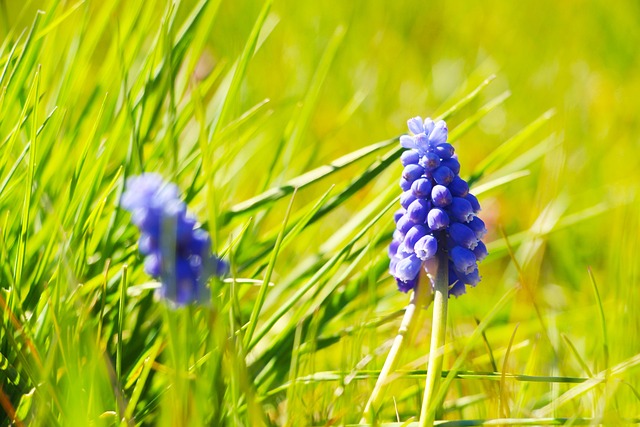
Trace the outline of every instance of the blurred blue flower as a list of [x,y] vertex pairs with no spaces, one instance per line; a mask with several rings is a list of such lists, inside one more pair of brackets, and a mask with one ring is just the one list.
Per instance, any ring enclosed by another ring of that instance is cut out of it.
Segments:
[[212,275],[221,276],[228,272],[228,264],[211,253],[211,239],[208,232],[197,226],[197,221],[187,210],[186,204],[179,198],[179,189],[175,184],[164,181],[160,174],[149,173],[128,178],[121,202],[121,206],[132,214],[132,221],[139,229],[141,233],[138,243],[140,253],[145,256],[144,271],[161,282],[160,295],[180,305],[209,300],[205,283]]
[[400,198],[401,208],[395,213],[396,231],[389,247],[390,273],[395,277],[400,290],[406,292],[414,288],[419,281],[421,269],[427,269],[439,251],[445,251],[448,258],[449,280],[449,295],[459,296],[466,292],[466,285],[476,286],[480,279],[477,263],[487,257],[487,248],[481,240],[487,231],[484,222],[475,215],[481,210],[476,197],[471,194],[467,182],[459,176],[460,166],[453,146],[447,142],[448,130],[444,121],[435,122],[428,118],[416,117],[408,120],[408,127],[412,135],[400,136],[400,145],[408,150],[401,154],[401,161],[404,167],[400,184],[403,193]]

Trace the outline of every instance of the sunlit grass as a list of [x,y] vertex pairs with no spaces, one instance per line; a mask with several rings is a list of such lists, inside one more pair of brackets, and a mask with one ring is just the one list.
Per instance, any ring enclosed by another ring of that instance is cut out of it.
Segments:
[[[391,236],[400,173],[398,137],[408,116],[445,117],[463,168],[482,204],[490,255],[481,265],[482,283],[450,303],[443,376],[444,404],[435,419],[458,420],[446,425],[617,425],[640,417],[639,349],[640,309],[640,221],[637,98],[640,93],[638,7],[634,2],[575,4],[545,1],[535,6],[493,1],[472,5],[450,2],[427,7],[420,2],[321,2],[317,5],[289,1],[67,2],[0,2],[0,312],[0,402],[3,425],[114,425],[121,419],[133,425],[334,425],[358,423],[409,301],[389,277],[386,248]],[[212,236],[215,251],[231,261],[232,278],[211,281],[212,304],[174,309],[154,297],[155,283],[144,273],[129,215],[117,206],[127,176],[154,170],[179,185],[189,206]],[[413,335],[405,344],[374,416],[383,425],[412,425],[420,412],[431,327],[426,310]]]

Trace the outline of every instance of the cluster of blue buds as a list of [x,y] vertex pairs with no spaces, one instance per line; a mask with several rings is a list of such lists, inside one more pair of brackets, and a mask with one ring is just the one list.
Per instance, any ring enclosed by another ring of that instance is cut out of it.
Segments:
[[400,139],[401,146],[409,150],[403,152],[401,159],[404,168],[400,182],[403,192],[400,198],[401,208],[395,214],[396,229],[389,248],[390,272],[396,279],[399,289],[405,293],[417,285],[421,270],[441,251],[446,251],[448,259],[449,295],[459,296],[466,292],[465,283],[475,287],[480,280],[477,263],[487,257],[487,248],[481,240],[487,231],[484,222],[475,215],[481,210],[477,198],[470,193],[468,183],[459,177],[460,167],[452,145],[447,142],[448,130],[444,121],[435,122],[428,118],[423,121],[420,116],[408,120],[408,128],[413,135],[403,135]]
[[149,275],[161,281],[162,285],[160,292],[162,296],[178,304],[188,304],[195,301],[206,301],[207,291],[204,285],[208,278],[214,275],[220,276],[228,273],[228,264],[211,253],[211,239],[208,232],[197,226],[196,219],[187,212],[186,204],[179,198],[179,190],[175,184],[165,182],[160,175],[153,173],[145,173],[138,176],[131,177],[127,180],[126,189],[122,197],[121,206],[132,214],[132,221],[139,229],[141,233],[138,243],[140,253],[145,256],[144,269]]

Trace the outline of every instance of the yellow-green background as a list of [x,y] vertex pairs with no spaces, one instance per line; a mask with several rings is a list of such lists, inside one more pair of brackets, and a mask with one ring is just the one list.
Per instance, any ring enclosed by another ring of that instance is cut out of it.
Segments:
[[[198,176],[185,151],[196,145],[201,122],[195,115],[181,134],[166,137],[174,118],[166,92],[143,93],[159,105],[159,120],[144,142],[147,167],[175,180],[185,191],[197,177],[215,189],[218,213],[318,166],[363,147],[406,132],[406,119],[416,115],[437,117],[492,74],[496,79],[448,123],[452,131],[486,103],[508,91],[510,95],[454,143],[468,178],[496,148],[547,112],[551,118],[525,138],[505,164],[480,180],[479,185],[510,172],[525,170],[529,174],[481,195],[482,216],[490,227],[486,240],[493,254],[480,266],[484,281],[467,295],[451,302],[449,325],[453,351],[445,361],[445,370],[475,326],[508,288],[523,287],[486,335],[500,366],[512,333],[519,324],[507,369],[511,373],[584,377],[587,373],[567,344],[567,337],[594,374],[605,368],[607,350],[610,367],[640,353],[640,250],[640,132],[637,118],[640,93],[640,3],[633,1],[485,1],[481,2],[361,1],[275,1],[228,114],[227,123],[265,99],[269,100],[254,119],[222,137],[210,154],[215,178]],[[130,263],[132,285],[148,281],[132,249],[135,239],[123,213],[110,223],[116,193],[109,192],[97,235],[76,235],[72,216],[59,220],[68,181],[86,146],[90,155],[110,146],[113,154],[97,182],[97,188],[104,192],[125,160],[130,137],[136,132],[123,113],[123,87],[135,86],[150,56],[157,65],[167,50],[152,47],[169,10],[166,2],[109,1],[99,2],[0,2],[0,35],[4,41],[1,66],[15,42],[22,46],[38,8],[48,24],[37,29],[28,60],[3,98],[0,137],[4,142],[17,122],[40,65],[39,121],[57,107],[55,132],[43,133],[43,145],[50,148],[36,172],[37,199],[32,202],[26,265],[43,270],[38,287],[54,283],[67,293],[85,282],[97,289],[106,258]],[[323,251],[330,236],[380,194],[396,185],[401,168],[398,161],[329,214],[302,232],[278,257],[263,313],[266,317],[305,283],[294,274],[310,261],[333,256]],[[196,67],[195,76],[178,75],[176,86],[183,88],[217,70],[227,76],[245,44],[263,3],[248,1],[221,1],[217,13],[207,13],[190,43],[185,62]],[[333,418],[357,421],[373,382],[369,380],[346,386],[347,394],[341,395],[335,382],[301,385],[288,403],[269,401],[267,413],[278,422],[326,421]],[[328,349],[300,361],[299,376],[319,371],[360,369],[359,362],[374,354],[366,369],[380,369],[385,353],[373,351],[395,335],[398,318],[377,328],[363,328]],[[331,335],[402,309],[408,297],[397,292],[390,276],[371,277],[368,286],[324,332]],[[560,409],[557,416],[638,416],[637,373],[625,372],[612,395],[589,395]],[[8,256],[1,261],[9,266],[16,262],[27,164],[20,165],[1,201]],[[241,267],[254,253],[245,247],[277,232],[289,200],[285,197],[268,210],[253,212],[256,223],[247,230],[253,237],[238,248],[239,276],[263,275]],[[364,170],[380,152],[298,192],[291,215],[303,213],[334,183],[338,190]],[[477,380],[453,387],[450,398],[485,393],[488,399],[450,417],[498,417],[499,393],[494,382]],[[213,227],[210,200],[205,190],[190,200],[190,208],[217,233],[218,250],[239,234],[248,216]],[[383,419],[394,420],[393,396],[398,396],[401,420],[414,414],[422,380],[398,380],[385,401]],[[307,119],[287,140],[289,123],[305,109],[326,50],[335,48]],[[527,409],[544,392],[557,397],[559,389],[546,385],[524,391],[514,382],[506,393]],[[414,361],[427,352],[430,321],[426,321],[403,357],[403,363]],[[246,322],[258,292],[244,287],[238,294],[238,323]],[[12,165],[29,139],[29,121],[12,148],[0,147],[5,164]],[[209,123],[213,122],[219,80],[201,94]],[[464,368],[484,371],[493,370],[480,344]],[[170,159],[172,137],[180,146],[184,171],[176,176]],[[391,230],[391,211],[364,238],[365,243]],[[597,300],[587,269],[592,268],[606,318],[606,336],[602,331]],[[176,22],[181,23],[195,7],[196,1],[175,2]],[[178,114],[193,99],[188,88],[176,100]],[[103,98],[106,109],[95,136],[90,137]],[[88,199],[77,199],[95,208],[102,194],[88,192]],[[295,330],[295,317],[277,325],[276,330]],[[111,226],[116,236],[106,243],[99,237]],[[281,140],[286,140],[279,159],[273,157]],[[106,347],[114,350],[114,336],[105,336]],[[508,252],[505,235],[512,244],[516,263]],[[43,250],[53,238],[54,256]],[[6,268],[4,290],[13,287]],[[371,253],[370,260],[380,260],[381,250]]]

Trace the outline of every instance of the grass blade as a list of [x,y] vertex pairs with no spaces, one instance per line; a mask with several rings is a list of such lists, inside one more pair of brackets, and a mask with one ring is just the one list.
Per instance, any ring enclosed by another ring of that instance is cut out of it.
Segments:
[[273,250],[271,254],[263,282],[260,288],[258,296],[253,308],[245,335],[245,347],[248,347],[251,342],[253,334],[256,328],[259,313],[263,306],[266,294],[271,277],[280,249],[282,243],[295,196],[295,190],[294,192],[282,222],[282,227],[277,239]]
[[609,367],[609,341],[608,336],[607,327],[603,305],[598,288],[592,269],[589,266],[588,271],[590,279],[599,309],[600,320],[603,338],[603,342],[604,362],[605,371],[608,371]]
[[354,163],[364,157],[382,148],[384,148],[397,141],[392,139],[373,144],[341,157],[328,164],[315,169],[290,180],[281,186],[270,189],[261,194],[246,201],[233,206],[225,217],[223,222],[228,222],[233,216],[246,213],[251,212],[265,205],[276,201],[291,193],[296,189],[301,189],[326,177]]

